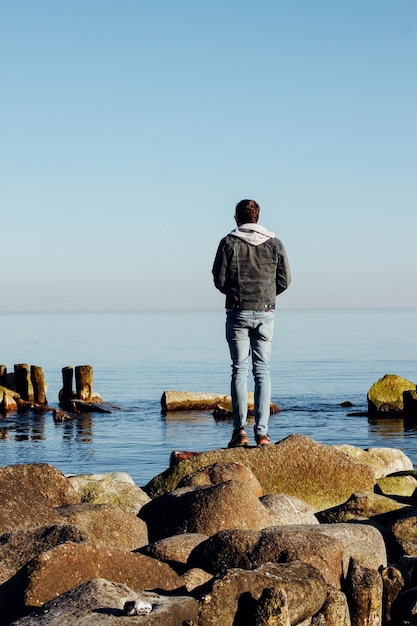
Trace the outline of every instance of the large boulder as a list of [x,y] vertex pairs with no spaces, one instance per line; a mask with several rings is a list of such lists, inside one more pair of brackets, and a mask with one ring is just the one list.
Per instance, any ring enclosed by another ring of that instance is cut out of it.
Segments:
[[391,374],[387,374],[374,383],[367,393],[368,409],[370,415],[403,413],[404,409],[404,405],[403,394],[405,391],[416,390],[416,384],[406,379],[396,375]]
[[290,563],[267,563],[251,571],[240,569],[230,569],[223,576],[217,577],[208,582],[201,590],[203,594],[200,601],[200,607],[199,626],[230,626],[255,624],[255,618],[257,603],[265,589],[271,589],[276,592],[284,590],[288,604],[288,612],[291,624],[299,624],[317,614],[325,602],[327,595],[327,586],[319,571],[309,564],[295,561]]
[[250,469],[241,463],[234,462],[216,463],[202,468],[191,474],[186,475],[178,484],[178,488],[188,486],[197,487],[222,483],[231,480],[236,480],[242,482],[251,487],[256,497],[260,497],[264,494],[262,488],[258,480]]
[[401,554],[413,557],[417,557],[417,510],[414,514],[405,516],[395,521],[390,525],[390,529],[395,539],[396,545]]
[[183,533],[199,533],[207,535],[211,535],[221,530],[234,528],[249,529],[259,529],[271,524],[271,519],[267,510],[253,493],[252,488],[238,481],[231,480],[224,483],[194,489],[190,487],[180,488],[154,499],[142,508],[138,515],[147,523],[150,542],[154,542],[162,538]]
[[346,579],[351,560],[354,559],[357,564],[374,570],[379,570],[387,565],[387,553],[384,538],[377,528],[369,524],[361,523],[340,523],[338,524],[320,524],[309,529],[311,534],[323,534],[338,540],[343,546],[343,570],[344,576]]
[[415,511],[416,509],[410,505],[398,502],[388,497],[368,491],[353,493],[345,502],[340,505],[315,513],[320,523],[335,523],[348,522],[354,520],[364,520],[366,517],[383,525],[387,525],[399,517]]
[[148,536],[146,524],[133,513],[124,510],[112,504],[97,504],[83,503],[60,507],[56,509],[65,519],[67,523],[75,525],[89,534],[91,541],[98,546],[109,547],[128,552],[148,544]]
[[186,533],[165,538],[143,547],[138,550],[141,553],[169,564],[177,571],[184,570],[191,552],[195,547],[208,538],[207,535],[196,533]]
[[335,447],[354,459],[369,466],[374,472],[375,476],[375,480],[396,472],[413,470],[413,462],[400,450],[395,448],[379,447],[364,449],[348,444],[338,444]]
[[34,491],[40,495],[53,507],[69,504],[80,503],[80,497],[68,479],[56,468],[51,465],[44,463],[39,463],[35,464],[18,464],[0,468],[0,482],[3,476],[8,476],[20,482],[25,489]]
[[181,586],[181,578],[166,564],[138,553],[131,553],[103,548],[85,542],[83,543],[68,543],[60,545],[33,559],[23,567],[11,578],[0,587],[0,625],[5,625],[17,617],[34,608],[39,607],[61,594],[85,582],[103,576],[108,580],[125,584],[134,589],[143,590],[163,589],[167,591],[177,589]]
[[261,531],[236,530],[222,531],[199,544],[190,554],[188,565],[200,568],[214,575],[224,574],[229,568],[252,569],[258,565],[266,563],[278,563],[296,561],[302,561],[316,567],[321,573],[325,580],[335,588],[340,588],[342,573],[343,546],[340,540],[321,533],[311,533],[310,529],[317,527],[293,526],[267,527]]
[[5,468],[0,468],[0,535],[15,530],[40,526],[62,524],[63,520],[55,510],[51,504],[50,500],[36,490],[31,488],[14,477],[12,472],[8,472],[4,471]]
[[6,581],[30,560],[62,543],[89,541],[89,535],[78,527],[71,525],[53,525],[13,531],[12,532],[3,534],[0,538],[0,584]]
[[375,480],[373,471],[364,464],[350,458],[336,448],[319,443],[301,434],[293,434],[274,445],[251,448],[237,448],[213,450],[183,461],[152,479],[144,489],[152,497],[174,490],[183,477],[201,468],[219,461],[224,462],[235,461],[243,464],[250,468],[262,486],[264,494],[283,493],[293,496],[305,501],[315,511],[319,511],[344,502],[354,491],[373,490]]
[[269,494],[260,498],[261,503],[267,508],[271,518],[271,525],[283,525],[306,524],[319,524],[319,523],[312,509],[302,500],[293,496],[289,496],[285,494]]
[[414,476],[403,473],[392,475],[379,478],[376,482],[375,491],[388,497],[398,497],[402,499],[413,498],[410,502],[414,500],[413,496],[417,493],[417,480]]
[[[146,623],[147,626],[176,626],[187,623],[197,623],[199,606],[197,601],[191,597],[183,596],[168,596],[146,591],[134,591],[124,584],[111,582],[101,578],[97,578],[86,582],[49,601],[41,608],[15,622],[11,626],[117,626],[124,622],[134,626]],[[141,601],[151,605],[152,609],[150,613],[144,617],[138,615],[127,616],[125,603]]]
[[149,496],[139,487],[137,487],[132,478],[127,474],[123,472],[115,472],[104,474],[93,474],[70,476],[68,479],[78,494],[82,502],[88,502],[94,504],[113,504],[126,511],[137,514],[141,507],[150,500]]

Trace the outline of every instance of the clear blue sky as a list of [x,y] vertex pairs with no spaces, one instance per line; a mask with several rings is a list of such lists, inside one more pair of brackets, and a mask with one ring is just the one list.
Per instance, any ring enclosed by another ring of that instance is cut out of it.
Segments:
[[180,309],[222,309],[224,297],[212,287],[211,266],[219,240],[234,227],[232,216],[236,202],[248,196],[261,204],[261,224],[274,231],[287,248],[293,275],[292,287],[279,300],[281,308],[417,307],[417,1],[407,0],[193,0],[0,0],[1,135],[0,150],[1,255],[2,269],[0,312]]

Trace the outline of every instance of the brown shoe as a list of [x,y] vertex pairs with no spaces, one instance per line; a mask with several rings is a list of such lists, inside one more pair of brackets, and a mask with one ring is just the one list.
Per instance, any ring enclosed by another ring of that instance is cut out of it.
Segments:
[[256,443],[258,446],[262,446],[271,444],[271,441],[268,435],[264,434],[260,435],[256,435],[255,438]]
[[248,446],[248,438],[246,433],[244,429],[242,428],[235,428],[233,431],[232,437],[229,443],[228,444],[228,448],[239,447],[243,447]]

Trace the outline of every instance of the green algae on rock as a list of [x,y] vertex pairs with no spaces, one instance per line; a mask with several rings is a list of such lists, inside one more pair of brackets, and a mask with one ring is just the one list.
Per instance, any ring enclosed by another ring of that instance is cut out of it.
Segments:
[[367,394],[368,410],[371,415],[382,414],[403,413],[404,407],[403,392],[416,390],[416,384],[402,377],[392,374],[387,374],[374,383]]

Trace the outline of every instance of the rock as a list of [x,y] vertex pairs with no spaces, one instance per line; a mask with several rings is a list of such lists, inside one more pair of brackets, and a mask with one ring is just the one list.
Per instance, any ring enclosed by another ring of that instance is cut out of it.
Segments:
[[311,535],[321,533],[338,540],[343,546],[343,575],[347,577],[350,560],[354,559],[357,564],[371,569],[378,570],[387,565],[387,554],[384,539],[380,532],[373,526],[368,524],[354,523],[340,523],[336,524],[320,524],[309,529]]
[[258,529],[269,525],[271,521],[268,512],[255,495],[250,487],[243,483],[233,480],[224,483],[195,489],[188,487],[178,489],[154,499],[142,508],[138,515],[147,523],[150,542],[154,542],[162,538],[183,533],[201,533],[209,536],[223,529],[235,528],[250,529]]
[[368,406],[368,410],[371,415],[389,414],[396,413],[402,413],[404,409],[403,393],[406,391],[416,390],[416,384],[399,376],[391,374],[386,375],[373,384],[369,390],[367,396]]
[[[161,400],[161,408],[164,413],[172,411],[207,410],[214,410],[227,413],[231,412],[231,397],[214,393],[196,392],[169,390],[165,390],[162,395]],[[248,413],[253,412],[254,408],[254,392],[248,392]],[[271,413],[278,412],[280,409],[271,403]]]
[[344,502],[355,491],[373,490],[375,480],[373,471],[364,464],[354,460],[332,446],[325,445],[299,434],[294,434],[274,445],[252,448],[237,448],[213,450],[183,461],[152,479],[144,489],[153,498],[174,489],[185,475],[192,473],[201,468],[219,461],[224,462],[234,461],[244,464],[253,472],[263,488],[264,494],[283,493],[293,496],[305,501],[314,511],[319,511]]
[[170,564],[177,571],[180,569],[184,570],[190,554],[193,549],[203,541],[205,541],[209,536],[197,533],[186,533],[184,534],[176,535],[165,538],[143,547],[139,551],[143,554]]
[[362,449],[349,444],[340,444],[335,446],[350,457],[367,465],[374,471],[375,480],[389,475],[395,472],[404,471],[413,469],[412,461],[399,449],[383,447],[376,448]]
[[128,552],[148,544],[148,536],[146,524],[133,513],[128,512],[112,504],[97,504],[83,503],[56,508],[57,512],[70,524],[74,524],[88,533],[92,542],[98,546],[108,547]]
[[254,624],[257,603],[265,588],[272,589],[277,592],[284,590],[287,596],[289,616],[291,624],[297,624],[316,614],[320,609],[326,599],[327,589],[326,584],[319,571],[310,565],[298,561],[288,563],[270,563],[263,565],[252,571],[239,569],[230,569],[221,577],[212,579],[205,587],[200,603],[200,613],[199,626],[228,626],[248,624]]
[[388,497],[373,493],[373,492],[365,492],[355,493],[344,503],[323,511],[317,512],[316,515],[320,523],[338,523],[367,518],[374,520],[384,525],[388,524],[402,515],[415,511],[414,507],[397,502]]
[[70,476],[69,480],[77,492],[82,502],[89,502],[95,504],[113,504],[126,511],[137,514],[142,506],[150,500],[149,496],[140,488],[136,486],[133,480],[128,474],[120,472],[105,474],[97,474]]
[[401,554],[408,555],[408,556],[417,557],[417,510],[415,513],[403,517],[393,522],[389,527],[394,537]]
[[351,626],[380,626],[382,622],[382,608],[383,586],[381,577],[378,571],[357,564],[353,559],[348,581],[348,587],[346,593],[350,610]]
[[89,540],[89,535],[85,532],[76,526],[70,525],[53,525],[14,531],[4,534],[0,538],[0,584],[7,580],[29,561],[34,558],[56,546],[68,542],[80,542]]
[[317,524],[319,523],[315,515],[308,505],[303,501],[295,497],[284,494],[270,494],[260,498],[261,503],[267,508],[271,518],[271,525]]
[[57,468],[45,463],[38,463],[36,464],[18,464],[0,468],[0,483],[4,475],[8,476],[20,482],[23,486],[25,490],[29,489],[39,494],[53,507],[69,504],[79,503],[80,499],[76,491],[66,477]]
[[[13,623],[14,626],[117,626],[124,623],[134,626],[145,623],[150,626],[176,626],[188,623],[197,623],[198,615],[198,602],[191,597],[179,596],[167,596],[145,591],[134,591],[124,584],[112,582],[99,578],[84,583],[57,597],[52,599],[41,608]],[[127,617],[123,607],[128,601],[135,602],[140,601],[152,604],[152,610],[146,617],[136,616]]]
[[1,385],[0,386],[0,413],[7,413],[13,411],[17,411],[18,407],[17,400],[21,397],[17,393]]
[[402,589],[404,588],[404,580],[400,571],[395,567],[390,565],[381,570],[381,574],[383,585],[383,623],[389,623],[392,618],[391,611],[393,605]]
[[12,474],[4,471],[9,468],[0,468],[0,535],[15,530],[39,526],[61,524],[63,519],[59,516],[46,498],[38,492],[16,479]]
[[172,590],[180,588],[181,579],[168,565],[141,554],[124,552],[100,547],[85,543],[67,543],[58,546],[33,559],[23,567],[11,578],[0,587],[0,624],[7,624],[29,610],[40,606],[59,595],[83,583],[98,577],[103,577],[114,582],[121,582],[132,588],[150,590],[159,589]]
[[181,577],[182,583],[189,593],[208,582],[212,577],[212,575],[199,568],[191,568],[184,573]]
[[415,421],[417,417],[417,390],[415,389],[413,390],[406,391],[403,393],[404,411],[404,416],[406,420]]
[[191,451],[179,451],[176,450],[172,451],[170,456],[169,467],[173,467],[179,464],[179,462],[192,458],[201,454],[201,452]]
[[280,563],[292,561],[302,561],[316,567],[321,573],[325,580],[335,588],[340,588],[342,569],[343,545],[339,540],[322,533],[313,533],[310,529],[318,527],[290,526],[264,528],[262,531],[236,530],[221,531],[200,544],[191,552],[188,563],[192,567],[199,567],[214,575],[224,574],[229,568],[252,569],[258,565],[266,563]]
[[242,482],[251,487],[254,494],[258,498],[263,495],[263,491],[259,482],[251,470],[243,464],[231,461],[233,462],[216,463],[202,468],[191,474],[187,475],[178,483],[178,487],[184,487],[188,486],[195,487],[218,484],[232,480],[236,480]]
[[169,390],[165,390],[162,395],[161,400],[161,407],[163,412],[191,410],[193,409],[204,410],[214,409],[217,404],[221,404],[227,401],[227,396],[213,393],[193,392]]
[[337,590],[330,586],[328,586],[328,594],[325,602],[323,606],[320,610],[320,615],[322,615],[324,626],[351,626],[350,614],[346,596],[343,592]]
[[287,594],[284,589],[265,588],[262,593],[256,605],[254,626],[265,626],[265,624],[272,624],[275,626],[291,626]]
[[411,498],[417,490],[417,481],[413,476],[401,474],[403,475],[393,475],[384,477],[377,480],[375,488],[376,492],[386,496],[397,496]]

